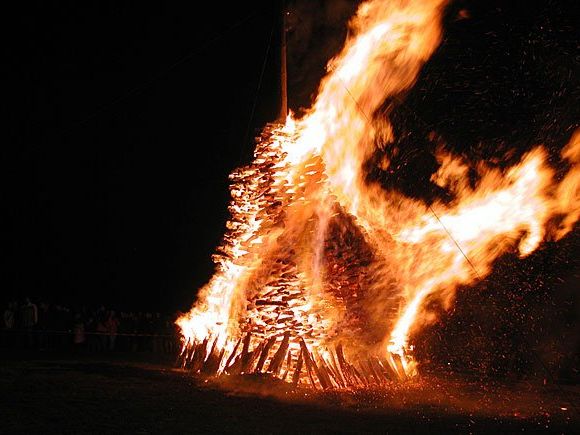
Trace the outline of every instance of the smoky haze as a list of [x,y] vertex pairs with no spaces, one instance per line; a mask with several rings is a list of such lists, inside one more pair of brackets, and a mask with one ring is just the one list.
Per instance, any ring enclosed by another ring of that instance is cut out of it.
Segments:
[[301,108],[310,106],[316,93],[320,79],[325,73],[327,62],[342,49],[347,32],[347,22],[354,13],[358,2],[345,0],[328,1],[322,0],[297,0],[289,2],[287,6],[289,13],[287,17],[288,64],[289,90],[290,107],[295,110]]

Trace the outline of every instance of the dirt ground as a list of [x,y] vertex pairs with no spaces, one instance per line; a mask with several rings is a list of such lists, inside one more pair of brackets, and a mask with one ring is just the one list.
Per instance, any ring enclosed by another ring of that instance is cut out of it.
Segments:
[[379,391],[363,391],[347,393],[325,393],[300,390],[294,391],[287,386],[250,378],[221,382],[203,381],[172,367],[172,362],[142,355],[137,356],[116,354],[107,356],[31,354],[2,356],[0,363],[0,433],[75,433],[375,433],[555,433],[580,433],[580,417],[576,408],[580,402],[580,387],[519,383],[508,386],[434,378],[392,387]]

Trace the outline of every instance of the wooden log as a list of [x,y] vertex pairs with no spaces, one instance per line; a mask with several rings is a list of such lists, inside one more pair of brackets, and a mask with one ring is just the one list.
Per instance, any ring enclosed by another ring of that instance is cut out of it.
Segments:
[[240,372],[245,372],[249,361],[250,355],[249,348],[251,340],[251,332],[247,332],[245,337],[244,338],[242,351],[241,356],[241,363]]
[[190,340],[188,340],[183,346],[177,357],[174,365],[176,366],[180,366],[183,368],[185,368],[188,362],[189,354],[190,356],[192,346]]
[[360,375],[357,371],[355,367],[350,364],[348,364],[349,377],[351,381],[351,387],[355,387],[357,388],[366,386]]
[[371,373],[367,364],[365,360],[358,360],[357,362],[359,371],[366,381],[368,386],[372,386],[375,384],[375,380]]
[[337,357],[340,367],[348,382],[351,387],[359,386],[359,382],[356,376],[349,363],[345,360],[343,349],[341,344],[339,343],[335,348],[336,353]]
[[383,365],[381,361],[378,357],[373,357],[372,360],[375,366],[376,371],[377,371],[382,378],[383,381],[385,385],[387,385],[392,381],[391,376],[390,372],[389,374],[390,368],[388,371]]
[[212,356],[215,351],[219,337],[216,337],[207,356],[206,361]]
[[182,362],[181,364],[184,369],[190,368],[189,367],[194,351],[195,351],[195,346],[196,342],[188,341],[178,358],[178,362],[180,359]]
[[301,338],[301,347],[302,345],[305,355],[305,360],[308,370],[314,372],[317,378],[323,389],[327,389],[333,387],[330,381],[320,369],[313,358],[308,349],[304,340]]
[[214,374],[217,369],[216,365],[217,355],[214,353],[210,353],[209,355],[204,362],[200,369],[200,373],[201,373],[206,376],[210,376]]
[[317,389],[316,384],[313,377],[313,367],[309,352],[303,339],[300,339],[300,344],[302,352],[302,356],[304,360],[306,368],[311,384],[314,389]]
[[229,366],[228,369],[228,373],[231,375],[237,375],[241,373],[241,368],[242,356],[238,355]]
[[320,372],[320,374],[324,379],[325,382],[328,386],[328,388],[332,388],[334,387],[334,383],[328,370],[328,367],[326,366],[326,362],[314,348],[313,353],[315,357],[315,362]]
[[337,361],[337,358],[334,351],[333,353],[331,349],[330,353],[331,359],[331,363],[333,366],[335,372],[339,377],[344,388],[345,387],[347,386],[347,380],[345,375],[342,371]]
[[333,381],[336,385],[336,386],[340,388],[344,388],[345,386],[342,376],[338,370],[333,366],[331,357],[328,361],[323,357],[322,358],[323,362],[324,361],[326,369],[331,376]]
[[194,357],[191,363],[191,369],[195,374],[200,370],[203,365],[205,358],[207,350],[208,338],[206,338],[196,346]]
[[303,363],[303,353],[301,348],[299,355],[294,373],[293,374],[292,383],[294,387],[296,387],[299,381]]
[[230,365],[235,357],[239,346],[242,340],[242,337],[240,337],[237,342],[232,352],[228,358],[228,359],[226,362],[224,371],[228,372],[229,374],[228,368],[229,370]]
[[356,379],[359,386],[365,386],[368,384],[367,383],[365,379],[353,364],[349,364],[349,366],[353,374]]
[[334,373],[332,373],[330,369],[326,363],[325,359],[319,356],[318,359],[318,365],[321,375],[325,378],[325,382],[328,384],[329,388],[338,387],[341,386],[336,379]]
[[386,360],[382,360],[378,359],[378,363],[381,367],[386,378],[390,381],[397,381],[398,377],[396,373],[395,373],[390,365]]
[[254,371],[256,373],[260,373],[268,356],[270,350],[277,338],[276,336],[272,336],[266,343],[261,352],[258,362]]
[[225,350],[225,346],[220,352],[216,361],[216,367],[215,371],[216,375],[218,373],[221,366],[221,364],[224,358],[226,349]]
[[248,359],[247,365],[244,371],[247,373],[252,373],[254,372],[253,368],[256,361],[260,355],[263,347],[264,347],[264,342],[262,341],[250,354],[249,361]]
[[280,346],[271,361],[267,371],[268,371],[274,374],[274,376],[278,376],[281,367],[283,362],[284,362],[289,345],[290,333],[289,331],[285,331],[284,337]]
[[400,380],[402,380],[406,379],[406,374],[403,367],[401,359],[402,358],[398,355],[389,354],[390,359],[392,362],[392,366],[394,370],[394,371]]
[[284,381],[285,381],[288,374],[290,370],[292,363],[292,352],[290,349],[287,353],[286,364],[286,368],[282,375],[280,379]]
[[219,337],[216,337],[209,351],[207,356],[204,361],[200,370],[204,375],[209,376],[214,375],[218,368],[218,363],[217,359],[219,355],[216,350],[217,344]]
[[260,300],[256,300],[255,303],[256,306],[286,306],[288,305],[287,302],[281,301],[276,301]]
[[242,352],[243,355],[248,353],[251,339],[251,332],[247,332],[244,338]]
[[377,361],[376,357],[373,356],[368,359],[368,362],[370,366],[373,373],[377,379],[380,386],[382,386],[386,385],[387,381],[387,379],[385,378],[381,368],[378,364]]
[[374,383],[378,386],[382,386],[383,382],[382,378],[377,372],[370,358],[368,358],[366,362],[366,364],[368,368],[368,372],[372,377],[374,379]]

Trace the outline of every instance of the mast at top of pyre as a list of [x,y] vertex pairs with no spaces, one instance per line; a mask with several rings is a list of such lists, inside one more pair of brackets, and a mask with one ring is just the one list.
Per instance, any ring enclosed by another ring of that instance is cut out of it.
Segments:
[[[506,251],[516,250],[522,258],[533,252],[545,239],[559,240],[572,230],[580,214],[580,134],[574,134],[560,156],[571,168],[558,179],[548,164],[546,150],[539,145],[523,156],[521,162],[504,170],[480,160],[475,166],[445,150],[438,153],[440,168],[430,179],[447,190],[454,201],[425,203],[395,190],[388,191],[367,177],[368,161],[379,161],[382,171],[390,165],[382,150],[394,143],[392,125],[379,110],[386,100],[396,98],[414,85],[421,68],[437,47],[441,36],[441,16],[446,0],[368,0],[359,5],[343,50],[330,62],[313,105],[299,120],[286,115],[285,53],[281,55],[281,108],[278,121],[265,127],[256,141],[253,162],[231,173],[230,219],[222,242],[213,258],[217,269],[208,284],[201,289],[192,310],[177,320],[183,335],[182,365],[194,372],[212,376],[264,373],[297,385],[328,389],[379,386],[414,376],[416,369],[409,336],[432,318],[427,301],[439,300],[444,308],[452,306],[455,290],[487,276],[496,258]],[[281,48],[285,49],[285,26],[282,18]],[[475,187],[468,180],[468,172],[478,175]],[[370,159],[382,152],[383,159]]]

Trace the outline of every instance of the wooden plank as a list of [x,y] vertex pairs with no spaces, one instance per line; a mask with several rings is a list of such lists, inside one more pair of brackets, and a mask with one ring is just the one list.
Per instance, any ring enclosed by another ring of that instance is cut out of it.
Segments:
[[344,381],[340,372],[336,367],[334,367],[332,360],[332,354],[330,351],[331,357],[327,361],[324,357],[323,360],[324,362],[327,370],[332,377],[333,380],[337,386],[337,387],[341,388],[345,388],[345,386]]
[[221,364],[222,361],[225,355],[225,350],[226,352],[225,346],[220,352],[217,359],[216,363],[216,367],[215,371],[216,375],[219,371]]
[[384,363],[380,358],[376,358],[376,363],[380,369],[387,383],[387,384],[392,381],[396,381],[397,379],[396,374],[394,374],[391,368],[386,361]]
[[372,375],[373,378],[375,382],[376,386],[382,386],[383,384],[383,380],[382,378],[376,370],[372,362],[372,358],[367,358],[367,361],[366,361],[370,375]]
[[288,374],[290,370],[292,363],[292,352],[290,348],[287,353],[286,364],[286,368],[281,377],[279,378],[284,381],[285,381]]
[[281,367],[283,362],[284,362],[289,345],[290,334],[289,330],[285,332],[284,337],[280,346],[278,350],[275,354],[271,361],[267,371],[268,371],[274,374],[274,376],[278,376]]
[[369,369],[368,365],[365,360],[360,360],[358,361],[361,373],[365,377],[367,381],[369,386],[371,386],[375,384],[375,379],[370,370]]
[[241,371],[242,360],[242,356],[238,355],[230,365],[228,368],[228,373],[232,375],[239,375]]
[[305,361],[308,369],[314,372],[317,378],[323,389],[327,389],[332,387],[330,380],[325,374],[318,366],[309,351],[304,340],[301,338],[301,344],[305,353]]
[[319,356],[318,359],[321,372],[325,377],[331,388],[337,387],[341,386],[336,376],[336,375],[323,357]]
[[240,337],[237,342],[232,352],[228,358],[228,359],[226,362],[224,371],[228,373],[229,373],[229,369],[231,364],[235,357],[239,346],[242,340],[242,337]]
[[247,373],[253,373],[254,371],[253,366],[254,368],[254,364],[258,358],[261,354],[262,349],[264,346],[264,342],[262,341],[250,354],[245,371]]
[[309,352],[303,339],[300,339],[300,345],[302,350],[302,354],[306,367],[307,372],[313,388],[317,390],[316,384],[313,377],[313,367],[312,360],[311,360]]
[[192,356],[195,349],[195,345],[189,341],[188,342],[188,343],[183,349],[181,353],[178,358],[178,361],[181,360],[181,364],[182,368],[187,369],[190,363],[191,359]]
[[345,360],[343,349],[341,344],[338,344],[335,349],[338,361],[341,368],[343,372],[347,378],[348,382],[351,387],[355,387],[361,385],[359,380],[357,379],[356,374],[350,364]]
[[270,350],[277,338],[276,336],[272,336],[266,343],[261,352],[261,354],[255,369],[254,372],[256,373],[260,373],[268,356]]
[[240,372],[243,373],[246,371],[250,357],[251,357],[249,350],[249,348],[251,340],[251,332],[247,332],[245,337],[244,339],[242,352],[241,357],[241,363]]
[[399,359],[399,364],[396,363],[399,358],[397,354],[397,359],[395,359],[394,355],[390,353],[387,356],[387,361],[393,372],[397,377],[398,380],[404,379],[404,372]]
[[199,343],[195,350],[194,358],[192,360],[191,364],[191,368],[192,372],[196,373],[200,370],[204,363],[205,357],[207,351],[208,337],[202,341],[204,342]]
[[216,348],[218,339],[217,336],[211,347],[209,352],[202,365],[200,369],[200,372],[207,376],[210,376],[214,374],[214,366],[217,372],[216,362],[217,356]]
[[292,384],[296,387],[299,381],[303,363],[303,353],[301,348],[299,355],[294,373],[293,372]]
[[218,338],[220,337],[216,337],[204,361],[204,364],[211,358],[215,351],[216,345],[217,347]]
[[191,348],[193,347],[190,340],[188,340],[182,347],[182,348],[177,357],[175,362],[175,366],[180,366],[183,368],[185,368],[188,362],[188,359],[191,352]]
[[340,379],[341,382],[343,387],[347,387],[347,382],[346,378],[339,365],[337,361],[337,357],[335,355],[335,351],[334,353],[331,349],[330,353],[331,359],[331,363],[335,372]]
[[358,382],[359,385],[362,386],[366,386],[367,384],[366,380],[357,369],[354,365],[350,364],[349,365],[349,366]]

